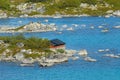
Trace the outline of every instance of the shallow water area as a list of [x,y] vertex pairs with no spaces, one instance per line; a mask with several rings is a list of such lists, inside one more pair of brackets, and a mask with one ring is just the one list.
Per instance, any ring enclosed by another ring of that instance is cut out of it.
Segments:
[[[38,32],[28,33],[24,33],[25,36],[28,37],[34,36],[39,37],[51,39],[57,38],[63,40],[66,44],[66,48],[69,49],[81,50],[82,49],[87,49],[89,56],[93,57],[93,58],[97,59],[97,62],[88,62],[84,61],[81,57],[79,60],[66,62],[61,64],[56,64],[55,66],[43,68],[38,66],[30,67],[21,67],[17,64],[16,63],[0,62],[0,80],[97,80],[120,80],[120,75],[119,77],[120,71],[120,58],[116,59],[117,58],[113,58],[105,57],[104,54],[106,53],[110,53],[119,54],[120,52],[120,42],[119,44],[120,38],[120,30],[112,27],[116,26],[120,26],[120,17],[112,17],[108,18],[100,17],[69,17],[67,18],[14,18],[0,19],[0,27],[7,26],[12,27],[16,27],[24,25],[30,22],[41,22],[45,24],[55,23],[58,27],[59,29],[63,28],[65,29],[53,32],[41,32],[43,33]],[[0,36],[15,35],[19,33],[17,33],[0,33]],[[98,52],[99,49],[109,49],[112,51],[110,52]],[[67,25],[67,28],[71,27],[74,29],[72,30],[67,30],[62,26]],[[107,32],[101,32],[102,29],[107,28],[110,30]],[[100,28],[99,26],[103,26],[104,28]],[[46,23],[45,20],[49,20]],[[95,26],[92,29],[91,26]]]

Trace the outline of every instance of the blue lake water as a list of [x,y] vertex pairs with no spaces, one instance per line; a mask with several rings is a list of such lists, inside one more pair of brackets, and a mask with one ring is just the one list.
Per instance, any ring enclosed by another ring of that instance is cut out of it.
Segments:
[[[46,68],[42,68],[36,65],[35,67],[21,67],[17,64],[13,63],[10,63],[0,62],[0,80],[120,80],[120,59],[116,59],[112,58],[104,57],[104,53],[100,53],[99,54],[98,49],[109,49],[115,54],[120,54],[120,30],[118,29],[114,29],[113,26],[119,26],[120,24],[120,17],[112,17],[108,18],[100,17],[72,17],[70,18],[63,18],[57,19],[53,18],[14,18],[0,19],[0,27],[4,26],[15,27],[21,26],[29,23],[30,22],[41,22],[45,24],[54,23],[60,28],[64,25],[68,25],[68,27],[72,27],[75,29],[72,31],[67,31],[67,30],[51,32],[41,33],[25,33],[23,34],[27,37],[31,37],[32,36],[45,38],[52,39],[57,38],[63,40],[66,44],[66,48],[69,49],[73,49],[78,50],[83,49],[87,49],[89,56],[90,56],[98,60],[97,62],[88,62],[84,61],[81,57],[79,60],[66,62],[67,63],[57,64],[54,66]],[[109,29],[109,32],[105,33],[102,33],[101,30],[103,30],[97,27],[99,26],[104,26],[104,27]],[[0,33],[0,36],[14,35],[13,34],[7,33]],[[78,26],[79,27],[74,27],[73,24],[77,24]],[[92,26],[96,27],[93,29],[89,28]],[[46,19],[48,20],[48,23],[45,22]],[[59,32],[62,32],[62,34],[57,33]]]

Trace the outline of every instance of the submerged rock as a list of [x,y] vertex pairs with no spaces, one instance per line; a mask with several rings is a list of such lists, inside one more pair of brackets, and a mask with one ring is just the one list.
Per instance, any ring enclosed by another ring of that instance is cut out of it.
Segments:
[[106,28],[100,31],[104,33],[109,32],[109,29]]
[[71,31],[75,30],[71,27],[69,28],[68,28],[65,30]]
[[72,60],[76,60],[80,58],[78,56],[74,56],[73,58],[72,56]]
[[98,52],[106,52],[110,51],[110,49],[99,49]]
[[103,56],[114,58],[120,58],[120,56],[119,55],[111,54],[106,54]]
[[43,62],[41,63],[39,63],[41,67],[49,67],[54,65],[54,63],[52,62],[49,63],[45,62],[47,63]]
[[83,49],[84,50],[81,50],[77,53],[81,56],[87,56],[88,55],[87,50]]
[[90,57],[85,57],[84,60],[87,61],[92,62],[96,62],[97,60]]
[[106,50],[102,49],[99,49],[98,52],[104,52]]
[[120,29],[120,26],[115,26],[112,28]]
[[20,66],[34,66],[34,64],[27,64],[24,63],[20,64]]

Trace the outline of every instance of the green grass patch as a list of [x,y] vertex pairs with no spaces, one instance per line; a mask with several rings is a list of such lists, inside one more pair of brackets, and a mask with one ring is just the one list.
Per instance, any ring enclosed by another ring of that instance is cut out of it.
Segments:
[[34,59],[42,57],[40,56],[42,55],[35,53],[31,54],[24,54],[25,58],[30,58],[30,57]]
[[13,30],[17,31],[24,28],[24,26],[20,26],[22,27],[19,27]]

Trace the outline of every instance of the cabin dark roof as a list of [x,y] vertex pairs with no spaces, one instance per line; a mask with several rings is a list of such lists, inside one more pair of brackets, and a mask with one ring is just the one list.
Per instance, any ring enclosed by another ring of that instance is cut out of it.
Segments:
[[55,46],[64,45],[66,44],[62,41],[58,39],[52,39],[54,40],[50,40],[51,45]]

